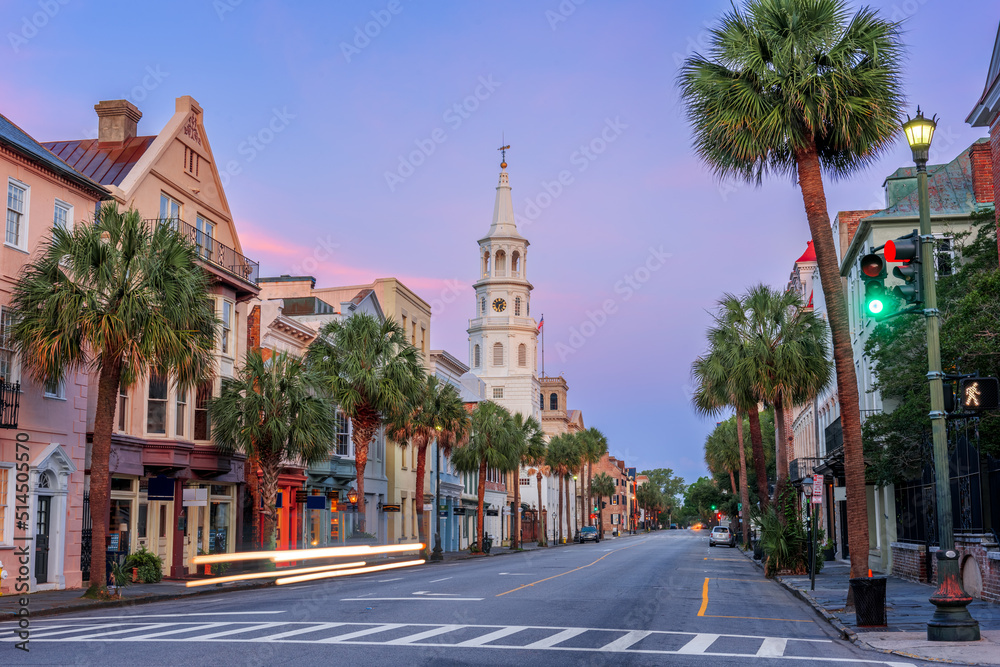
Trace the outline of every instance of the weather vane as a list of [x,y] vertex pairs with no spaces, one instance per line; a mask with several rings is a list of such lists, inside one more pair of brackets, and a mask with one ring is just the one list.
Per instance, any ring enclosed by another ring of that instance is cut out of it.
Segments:
[[[510,149],[510,145],[505,144],[496,150],[500,150],[502,153],[502,157],[501,168],[506,169],[507,165],[505,158],[505,154],[506,150]],[[502,143],[504,138],[502,134]]]

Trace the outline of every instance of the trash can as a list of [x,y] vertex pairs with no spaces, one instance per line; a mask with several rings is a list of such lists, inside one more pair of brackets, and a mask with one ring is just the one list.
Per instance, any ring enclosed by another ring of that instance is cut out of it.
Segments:
[[858,627],[887,626],[886,603],[886,577],[850,578],[850,584],[853,594],[856,612],[856,623]]

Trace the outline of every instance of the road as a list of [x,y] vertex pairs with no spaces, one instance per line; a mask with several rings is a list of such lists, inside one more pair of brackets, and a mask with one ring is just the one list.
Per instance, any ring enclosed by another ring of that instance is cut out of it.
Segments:
[[453,562],[324,581],[229,593],[96,612],[32,619],[29,654],[14,650],[8,623],[3,628],[0,664],[67,665],[319,665],[454,664],[499,665],[687,665],[705,667],[721,665],[920,665],[902,657],[864,651],[838,638],[830,625],[734,550],[708,547],[707,532],[664,531],[648,535],[497,557]]

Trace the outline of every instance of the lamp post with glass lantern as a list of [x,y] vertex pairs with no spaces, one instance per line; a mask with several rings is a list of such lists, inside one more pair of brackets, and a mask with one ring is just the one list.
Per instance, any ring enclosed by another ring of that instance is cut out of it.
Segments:
[[435,429],[438,433],[435,443],[436,462],[435,485],[435,510],[436,522],[435,543],[430,561],[439,561],[443,560],[441,540],[441,513],[440,480],[440,468],[441,464],[440,451],[440,433],[443,428],[439,425],[435,425]]
[[940,324],[936,293],[934,245],[930,218],[928,177],[926,169],[930,147],[936,126],[936,117],[925,118],[918,107],[916,117],[902,125],[917,168],[922,284],[928,355],[928,379],[931,397],[931,419],[936,488],[936,500],[939,542],[937,557],[939,589],[929,599],[937,608],[927,627],[927,638],[931,641],[975,641],[980,639],[979,623],[968,613],[967,606],[973,599],[964,591],[959,573],[958,557],[954,547],[948,449],[947,441],[940,345]]

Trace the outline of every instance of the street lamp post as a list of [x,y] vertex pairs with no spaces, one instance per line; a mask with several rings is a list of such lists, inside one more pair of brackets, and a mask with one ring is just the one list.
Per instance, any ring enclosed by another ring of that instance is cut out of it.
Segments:
[[440,468],[441,464],[440,453],[440,434],[442,427],[438,425],[434,427],[439,434],[435,441],[436,463],[435,498],[435,510],[436,524],[435,543],[430,561],[442,561],[443,557],[441,541],[440,488]]
[[917,167],[919,215],[922,265],[922,275],[929,371],[927,375],[930,387],[932,436],[935,465],[936,499],[939,540],[939,550],[937,554],[939,588],[930,599],[937,609],[927,625],[927,637],[929,641],[976,641],[980,639],[979,623],[968,613],[967,606],[973,599],[964,591],[959,573],[958,557],[954,547],[948,451],[940,347],[940,321],[936,295],[934,245],[930,218],[928,178],[926,168],[931,143],[936,126],[936,118],[925,118],[918,107],[916,117],[907,121],[903,128]]

